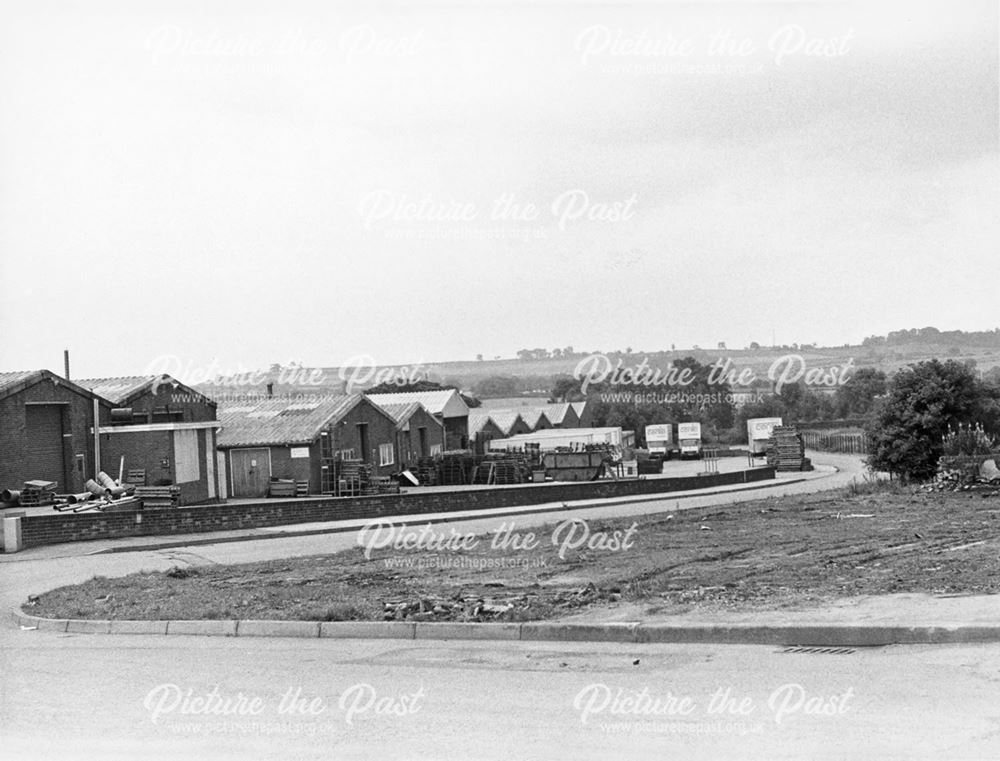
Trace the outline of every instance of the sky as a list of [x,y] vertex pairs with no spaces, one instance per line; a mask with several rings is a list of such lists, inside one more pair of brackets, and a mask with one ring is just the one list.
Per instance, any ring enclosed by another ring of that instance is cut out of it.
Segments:
[[76,377],[139,374],[169,356],[179,376],[292,362],[335,367],[363,354],[381,365],[512,356],[521,348],[574,346],[578,351],[805,342],[837,346],[903,328],[990,329],[998,326],[998,23],[996,2],[464,2],[315,3],[297,1],[41,2],[5,4],[0,47],[0,369],[62,368],[62,349],[70,349]]

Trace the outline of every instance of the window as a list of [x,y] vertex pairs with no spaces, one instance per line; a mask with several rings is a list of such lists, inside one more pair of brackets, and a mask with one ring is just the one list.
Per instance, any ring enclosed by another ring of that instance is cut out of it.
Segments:
[[380,466],[386,466],[394,464],[394,446],[391,442],[386,444],[381,444],[379,448]]
[[335,451],[335,458],[341,460],[352,460],[356,459],[355,449],[352,448],[348,449],[343,449]]
[[431,445],[430,452],[430,456],[435,456],[441,454],[442,450],[442,444],[435,444]]

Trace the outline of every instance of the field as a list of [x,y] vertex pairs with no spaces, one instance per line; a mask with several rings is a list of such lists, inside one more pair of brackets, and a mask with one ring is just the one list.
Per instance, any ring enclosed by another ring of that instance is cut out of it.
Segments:
[[[913,343],[875,347],[853,346],[797,350],[792,348],[726,349],[689,348],[672,351],[633,351],[630,355],[606,352],[613,363],[621,359],[625,368],[632,367],[647,359],[650,367],[664,369],[673,361],[690,356],[705,364],[728,359],[736,369],[751,368],[759,379],[766,380],[773,363],[790,354],[800,355],[810,369],[840,367],[850,360],[855,368],[872,367],[891,373],[911,363],[933,358],[971,360],[984,372],[1000,365],[1000,350],[992,347],[956,346],[943,344]],[[522,379],[526,390],[544,395],[551,389],[551,377],[558,375],[572,375],[577,365],[589,352],[578,352],[575,356],[532,360],[501,358],[478,361],[452,361],[425,363],[417,367],[396,368],[388,366],[379,369],[408,377],[415,373],[434,381],[450,383],[467,391],[483,379],[496,376],[510,376]],[[320,368],[323,382],[318,385],[279,382],[277,371],[268,374],[276,392],[299,393],[340,392],[344,385],[338,366]],[[213,384],[201,384],[197,387],[205,393],[263,391],[266,380],[256,386],[220,387]]]
[[928,493],[875,486],[870,494],[851,491],[782,498],[657,515],[532,529],[537,545],[531,549],[526,529],[506,537],[506,545],[496,537],[462,538],[466,548],[457,549],[448,525],[429,528],[436,541],[417,542],[421,528],[408,529],[411,549],[351,549],[336,554],[232,566],[208,566],[93,580],[43,594],[25,610],[36,615],[75,618],[161,619],[210,618],[310,620],[547,620],[629,604],[656,616],[693,612],[806,607],[858,595],[918,592],[941,594],[1000,592],[1000,496],[993,494]]

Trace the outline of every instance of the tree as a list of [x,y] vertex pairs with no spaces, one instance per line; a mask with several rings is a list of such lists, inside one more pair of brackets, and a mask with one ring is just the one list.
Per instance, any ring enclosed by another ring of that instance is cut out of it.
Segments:
[[580,390],[581,383],[580,380],[569,375],[554,376],[549,398],[549,402],[572,402],[582,400],[584,397]]
[[949,427],[974,423],[985,409],[989,396],[978,380],[970,365],[953,360],[942,362],[935,359],[911,365],[897,373],[889,383],[887,395],[878,402],[874,418],[867,428],[871,443],[871,452],[866,461],[871,468],[897,476],[905,482],[915,479],[928,479],[934,474],[942,451],[942,440]]
[[475,395],[480,398],[493,398],[518,396],[521,392],[521,385],[519,379],[513,376],[493,375],[481,379],[473,385],[472,390]]
[[839,417],[866,416],[872,412],[876,399],[886,393],[887,385],[886,375],[883,371],[872,368],[859,368],[844,385],[837,388],[834,399],[835,412]]

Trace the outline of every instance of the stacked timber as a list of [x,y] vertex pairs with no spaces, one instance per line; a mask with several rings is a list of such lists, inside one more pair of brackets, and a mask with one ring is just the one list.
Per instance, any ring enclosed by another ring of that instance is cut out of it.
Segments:
[[165,485],[163,486],[148,486],[135,488],[135,497],[141,500],[144,508],[175,508],[179,505],[180,491],[180,487],[172,485]]
[[802,435],[797,430],[796,426],[775,426],[772,432],[772,436],[768,441],[766,451],[767,463],[779,472],[809,471],[813,469],[810,458],[805,457],[805,447]]
[[48,481],[38,480],[30,480],[24,482],[23,487],[19,495],[19,505],[26,507],[52,505],[55,501],[55,494],[57,483]]
[[296,482],[292,479],[284,479],[272,478],[269,484],[268,496],[274,498],[284,498],[295,497],[297,492],[297,487]]

